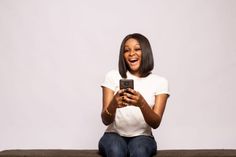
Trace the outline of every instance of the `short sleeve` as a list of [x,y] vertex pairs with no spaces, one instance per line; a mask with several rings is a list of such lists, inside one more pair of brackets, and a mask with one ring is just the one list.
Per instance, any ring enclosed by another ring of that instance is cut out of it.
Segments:
[[105,75],[105,79],[104,81],[101,85],[101,87],[106,87],[114,91],[116,90],[117,86],[117,76],[119,80],[119,73],[117,71],[113,70],[111,71],[110,71]]
[[156,89],[155,95],[163,94],[167,94],[170,95],[169,91],[169,87],[168,80],[162,77],[160,78],[159,79],[159,80],[157,84],[157,91]]

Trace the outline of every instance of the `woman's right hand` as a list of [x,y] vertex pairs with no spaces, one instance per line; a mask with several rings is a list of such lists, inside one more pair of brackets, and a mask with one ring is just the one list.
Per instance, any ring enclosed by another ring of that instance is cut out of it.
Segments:
[[127,103],[125,101],[124,96],[125,98],[124,94],[126,90],[124,89],[122,89],[117,92],[116,93],[113,98],[114,104],[116,104],[116,108],[120,108],[128,106],[127,105]]
[[126,107],[126,103],[124,101],[124,94],[125,90],[124,89],[117,91],[114,95],[114,91],[111,90],[111,89],[104,87],[103,88],[103,103],[102,118],[104,124],[107,125],[111,124],[114,121],[116,109],[119,108]]

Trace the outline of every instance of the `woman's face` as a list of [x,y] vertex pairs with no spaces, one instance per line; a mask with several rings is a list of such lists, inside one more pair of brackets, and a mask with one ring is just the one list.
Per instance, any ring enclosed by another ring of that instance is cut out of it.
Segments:
[[124,57],[125,61],[129,67],[130,72],[134,75],[138,76],[140,75],[139,73],[139,69],[141,64],[141,60],[142,52],[141,47],[139,43],[136,39],[131,38],[127,40],[125,44],[124,53]]

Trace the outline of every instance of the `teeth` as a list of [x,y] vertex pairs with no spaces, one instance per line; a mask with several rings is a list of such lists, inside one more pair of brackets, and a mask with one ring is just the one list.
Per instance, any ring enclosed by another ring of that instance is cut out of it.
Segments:
[[138,60],[139,59],[130,59],[130,62],[134,62]]

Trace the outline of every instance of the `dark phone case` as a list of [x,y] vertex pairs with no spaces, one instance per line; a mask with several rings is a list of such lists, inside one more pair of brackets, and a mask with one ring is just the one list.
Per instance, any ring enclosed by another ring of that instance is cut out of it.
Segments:
[[125,89],[129,88],[134,89],[134,81],[131,79],[120,79],[120,89]]

